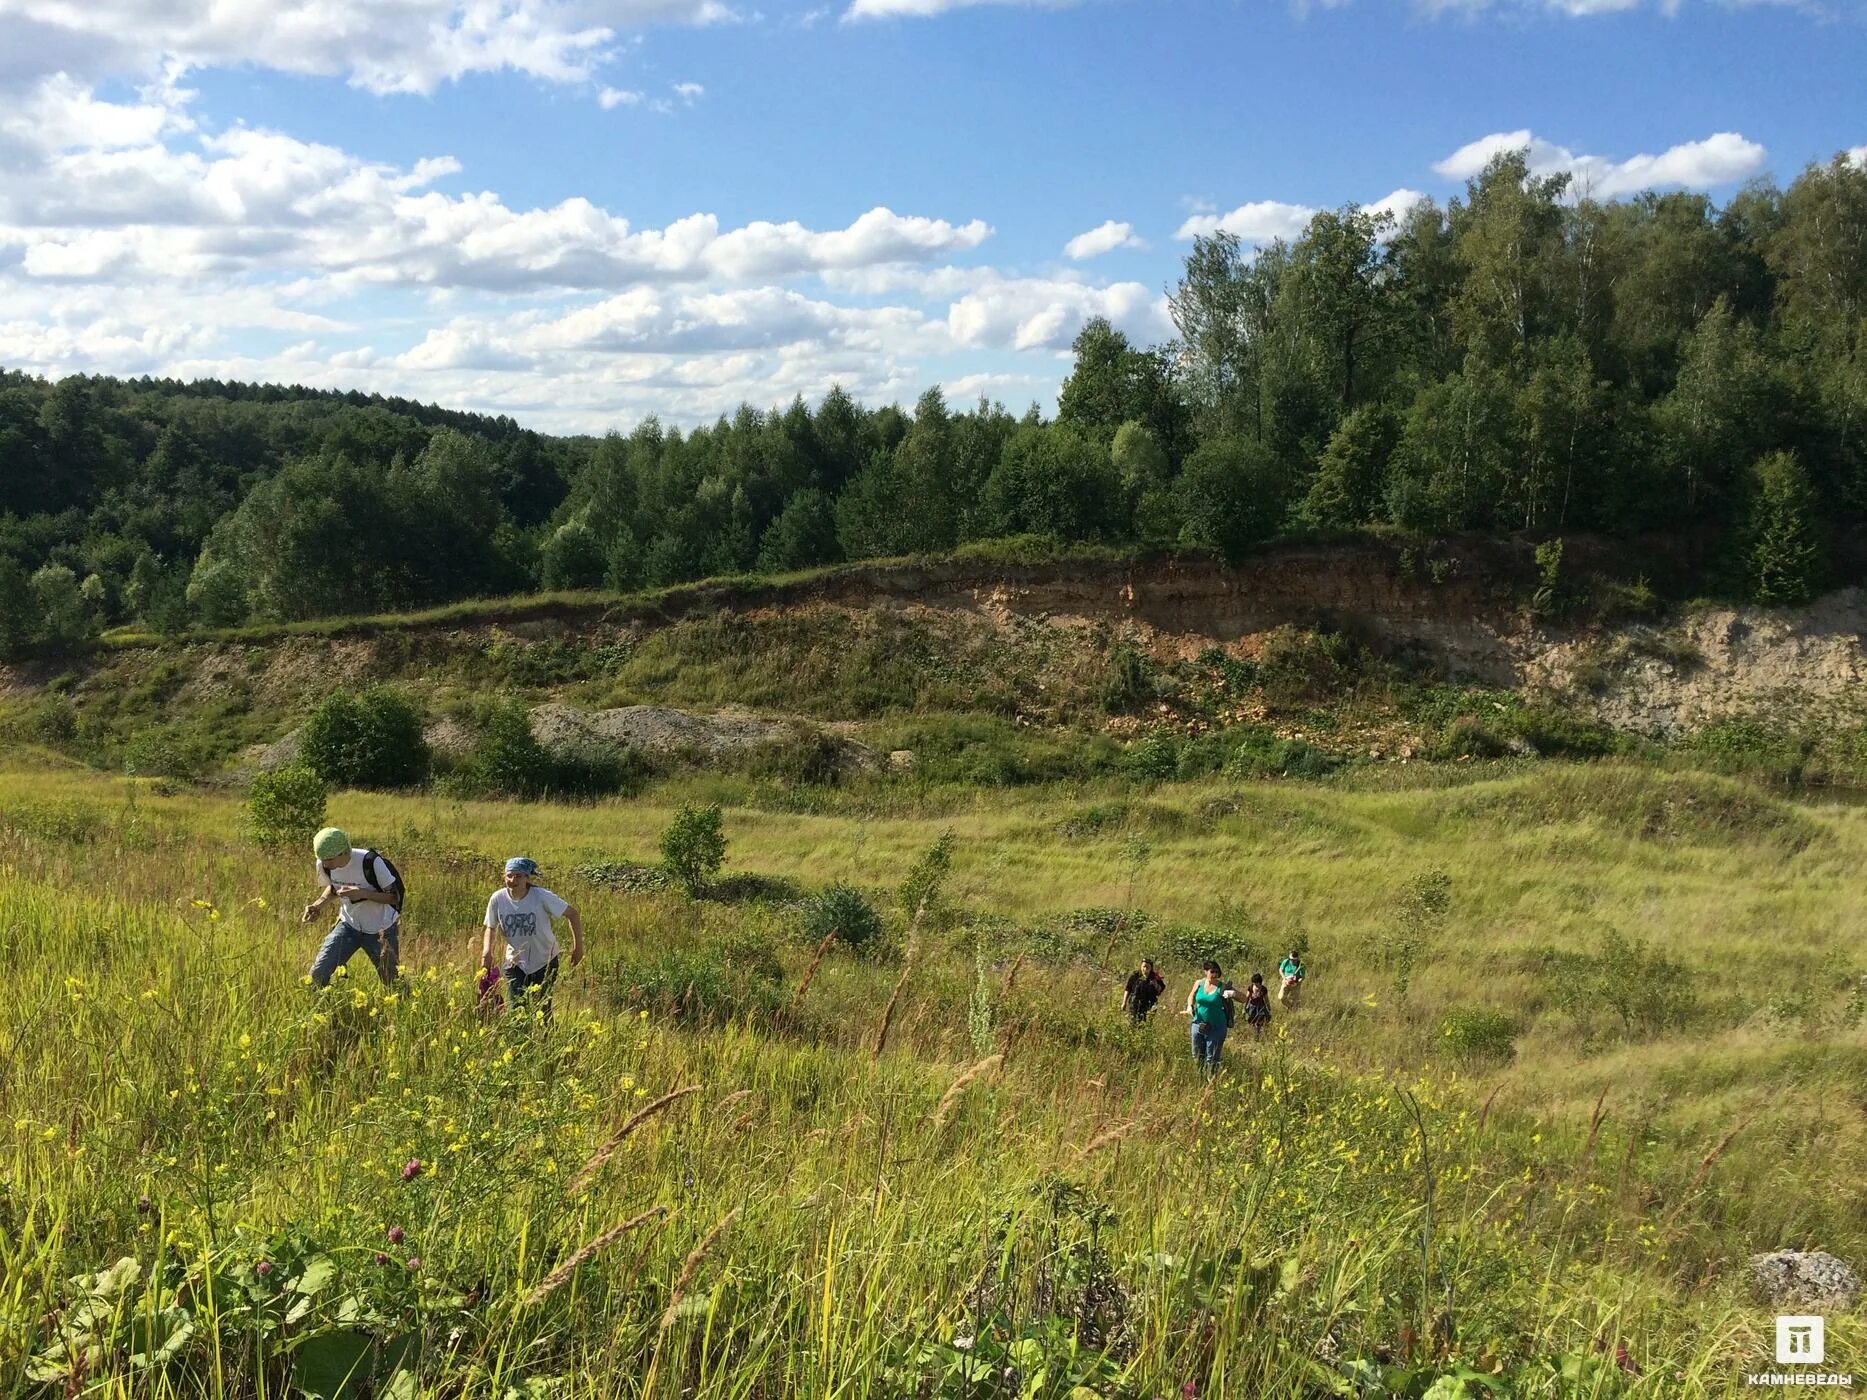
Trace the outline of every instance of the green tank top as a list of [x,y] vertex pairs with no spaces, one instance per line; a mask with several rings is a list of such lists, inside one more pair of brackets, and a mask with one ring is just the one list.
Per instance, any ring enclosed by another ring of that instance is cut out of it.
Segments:
[[1209,1026],[1224,1026],[1226,1022],[1224,991],[1222,987],[1208,992],[1203,981],[1196,986],[1193,996],[1194,1019]]

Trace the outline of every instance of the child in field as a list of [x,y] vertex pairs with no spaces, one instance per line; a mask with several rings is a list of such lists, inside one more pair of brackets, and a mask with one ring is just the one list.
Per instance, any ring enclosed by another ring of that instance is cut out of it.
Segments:
[[403,882],[392,864],[375,850],[353,848],[348,834],[334,827],[318,831],[312,842],[321,892],[303,910],[301,922],[310,923],[334,896],[341,906],[338,921],[324,940],[309,971],[313,985],[326,987],[338,970],[359,950],[367,954],[385,985],[394,983],[399,975],[398,952],[400,908],[403,896]]
[[[517,1011],[534,992],[542,993],[542,1011],[549,1016],[552,990],[560,968],[560,947],[552,920],[561,918],[568,923],[572,934],[570,965],[577,966],[584,957],[584,942],[579,911],[550,890],[531,882],[538,871],[536,862],[526,857],[514,857],[505,863],[504,886],[490,897],[483,922],[482,965],[488,975],[498,970],[509,995],[511,1008]],[[494,934],[502,934],[506,944],[504,966],[500,969],[494,958]]]
[[1143,958],[1138,969],[1130,974],[1125,985],[1123,1005],[1133,1024],[1139,1026],[1147,1020],[1155,1004],[1166,989],[1165,980],[1151,958]]
[[1260,1040],[1271,1021],[1271,1015],[1268,990],[1262,972],[1254,972],[1244,995],[1245,1011],[1247,1024],[1252,1027],[1255,1037]]
[[1294,1009],[1298,1001],[1301,985],[1306,976],[1306,970],[1298,950],[1293,949],[1282,961],[1279,968],[1281,980],[1279,1000],[1286,1008]]

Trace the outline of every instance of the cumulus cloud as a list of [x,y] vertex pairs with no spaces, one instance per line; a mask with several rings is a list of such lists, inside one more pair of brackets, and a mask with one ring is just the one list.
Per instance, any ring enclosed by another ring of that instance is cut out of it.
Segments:
[[1299,236],[1315,212],[1311,207],[1271,200],[1264,200],[1244,204],[1227,213],[1196,214],[1184,221],[1176,233],[1176,238],[1183,240],[1225,232],[1251,243],[1267,243],[1279,238],[1289,240]]
[[63,71],[86,78],[125,73],[157,73],[165,63],[190,68],[254,65],[292,73],[339,77],[374,92],[425,92],[473,73],[513,70],[552,82],[585,82],[619,34],[665,23],[707,24],[737,17],[725,0],[395,0],[242,0],[237,4],[158,3],[136,0],[0,0],[0,24],[10,48],[0,76],[22,81]]
[[1474,179],[1498,153],[1525,149],[1530,170],[1536,175],[1570,174],[1575,193],[1610,199],[1651,188],[1674,187],[1707,189],[1749,178],[1765,168],[1766,148],[1734,132],[1720,132],[1703,139],[1675,145],[1659,155],[1638,155],[1617,161],[1604,156],[1579,154],[1523,130],[1488,135],[1465,145],[1434,165],[1435,172],[1449,179]]
[[[517,291],[554,289],[605,290],[639,282],[780,280],[819,272],[932,261],[977,248],[992,232],[981,219],[961,223],[873,208],[842,228],[812,229],[796,222],[756,221],[730,229],[705,212],[645,230],[581,197],[545,208],[513,209],[492,192],[445,194],[435,184],[462,172],[459,162],[443,155],[400,168],[272,131],[240,127],[206,138],[186,133],[186,119],[160,104],[134,107],[97,103],[52,80],[16,120],[0,125],[0,159],[11,178],[0,184],[0,260],[15,260],[32,276],[66,278],[219,279],[286,268],[351,284]],[[83,120],[46,145],[36,113],[61,106],[81,113]]]
[[[1676,16],[1684,7],[1684,0],[1416,0],[1417,8],[1432,16],[1453,13],[1474,15],[1494,10],[1501,11],[1528,10],[1541,11],[1572,18],[1586,18],[1638,10],[1653,10],[1669,17]],[[1763,5],[1790,6],[1817,16],[1829,16],[1836,12],[1836,6],[1826,0],[1723,0],[1723,5],[1745,8]],[[1331,8],[1347,0],[1320,0],[1321,4]]]
[[[1175,234],[1183,241],[1222,232],[1228,233],[1249,244],[1264,245],[1279,239],[1290,242],[1301,236],[1319,210],[1307,205],[1265,200],[1244,204],[1228,213],[1198,212],[1183,222]],[[1420,192],[1402,188],[1364,207],[1367,213],[1391,215],[1397,224],[1414,205],[1428,198]]]
[[1111,221],[1071,238],[1063,251],[1071,260],[1084,261],[1121,248],[1146,249],[1147,243],[1135,234],[1132,223]]
[[1074,4],[1077,0],[853,0],[844,14],[847,20],[895,18],[921,18],[934,16],[956,9],[985,5],[1017,5],[1042,8],[1061,8]]
[[1857,167],[1867,169],[1867,144],[1852,148],[1845,153],[1846,159]]
[[956,347],[969,348],[1066,351],[1085,321],[1102,316],[1141,341],[1166,339],[1173,332],[1164,297],[1137,282],[1123,282],[1105,286],[1060,279],[1025,278],[993,280],[952,302],[946,317],[946,329]]
[[1021,385],[1046,398],[1064,372],[1058,357],[1088,316],[1105,315],[1144,340],[1170,334],[1160,297],[1138,284],[1016,277],[954,261],[979,249],[993,233],[988,223],[871,209],[839,227],[760,219],[731,226],[704,212],[645,229],[585,198],[514,208],[493,191],[458,188],[463,165],[445,154],[406,164],[369,161],[338,147],[250,126],[203,132],[190,117],[189,96],[167,83],[110,103],[71,78],[42,79],[0,114],[0,362],[45,373],[210,375],[374,390],[510,413],[545,427],[584,431],[656,412],[673,421],[701,421],[740,399],[763,403],[820,395],[836,382],[869,401],[911,397],[932,380],[957,376],[973,387]]

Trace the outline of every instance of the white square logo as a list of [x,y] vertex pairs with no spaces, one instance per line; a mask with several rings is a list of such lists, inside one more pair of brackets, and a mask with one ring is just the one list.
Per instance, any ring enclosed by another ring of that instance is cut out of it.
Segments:
[[1777,1316],[1776,1321],[1775,1360],[1780,1364],[1820,1365],[1825,1362],[1825,1336],[1824,1319],[1819,1316]]

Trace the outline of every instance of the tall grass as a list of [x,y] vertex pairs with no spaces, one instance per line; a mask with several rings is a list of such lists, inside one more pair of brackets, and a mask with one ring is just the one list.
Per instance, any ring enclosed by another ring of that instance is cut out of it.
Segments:
[[[222,1395],[1063,1396],[1418,1394],[1434,1381],[1519,1395],[1730,1395],[1768,1361],[1769,1315],[1742,1292],[1743,1254],[1792,1243],[1866,1256],[1863,1035],[1849,1013],[1867,813],[1789,806],[1732,785],[1636,771],[1556,769],[1448,790],[1160,788],[1185,823],[1148,825],[1149,860],[1122,865],[1123,825],[1060,841],[1054,792],[983,799],[972,812],[875,819],[730,810],[734,869],[892,889],[947,826],[957,832],[945,919],[917,930],[911,978],[898,956],[906,915],[874,951],[819,950],[786,904],[720,904],[557,881],[581,856],[645,857],[669,810],[653,801],[568,809],[338,794],[330,817],[397,859],[410,884],[404,984],[385,990],[363,958],[321,995],[302,983],[316,934],[296,924],[311,869],[236,844],[231,801],[48,769],[0,777],[0,927],[11,977],[0,1029],[0,1389],[10,1394]],[[1123,961],[1170,920],[1258,939],[1268,957],[1296,930],[1310,935],[1307,1001],[1262,1043],[1228,1046],[1229,1072],[1202,1094],[1170,992],[1153,1024],[1130,1029],[1118,1012]],[[592,955],[560,985],[554,1022],[481,1016],[471,988],[478,918],[503,853],[522,845],[584,912]],[[1564,1005],[1549,982],[1550,953],[1599,955],[1607,931],[1662,949],[1693,987],[1692,1018],[1647,1034]],[[818,959],[811,996],[753,999],[726,1021],[630,1008],[630,971],[670,948],[719,969],[722,996],[764,956],[794,985]],[[1399,996],[1384,949],[1410,881],[1444,873],[1448,901]],[[1474,1065],[1433,1044],[1448,1013],[1477,1003],[1511,1010],[1515,1060]],[[1122,907],[1138,917],[1105,975],[1099,924],[1080,950],[1010,935],[1069,910]],[[1011,971],[989,983],[1001,1052],[980,1061],[968,1029],[981,951]],[[1860,1318],[1830,1318],[1830,1359],[1860,1354]]]

